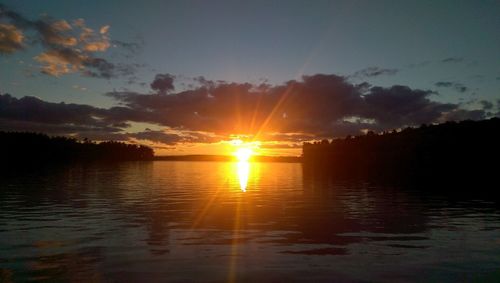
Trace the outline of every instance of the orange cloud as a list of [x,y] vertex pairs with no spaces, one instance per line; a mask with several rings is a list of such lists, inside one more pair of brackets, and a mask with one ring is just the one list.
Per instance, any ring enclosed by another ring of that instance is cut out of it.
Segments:
[[64,31],[71,30],[72,28],[70,24],[65,20],[60,20],[55,22],[51,25],[53,29],[63,32]]
[[43,73],[48,74],[54,76],[58,76],[70,73],[75,72],[84,68],[83,63],[86,58],[85,55],[77,53],[72,53],[64,54],[63,52],[56,50],[51,50],[42,53],[34,58],[34,59],[42,64],[41,68]]
[[20,49],[22,49],[23,45],[24,36],[21,30],[17,29],[14,25],[8,24],[0,24],[0,53],[12,53]]
[[11,10],[0,4],[2,15],[8,23],[0,23],[0,53],[13,53],[23,48],[24,37],[23,30],[30,30],[28,42],[33,45],[39,42],[44,50],[38,55],[33,58],[41,64],[40,68],[42,73],[54,76],[59,76],[70,73],[79,72],[85,76],[104,78],[109,78],[121,75],[129,75],[134,71],[134,67],[121,64],[114,65],[103,58],[96,57],[94,53],[107,51],[111,45],[108,33],[111,26],[105,25],[100,27],[97,32],[86,26],[84,19],[79,19],[69,22],[63,19],[55,20],[48,18],[42,18],[34,20],[29,19],[16,12]]

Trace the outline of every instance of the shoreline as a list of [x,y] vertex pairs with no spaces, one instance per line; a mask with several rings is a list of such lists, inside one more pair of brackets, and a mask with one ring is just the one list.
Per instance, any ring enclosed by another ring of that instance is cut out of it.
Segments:
[[[154,156],[152,160],[155,161],[197,161],[220,162],[235,162],[239,161],[233,156],[227,155],[165,155],[161,156]],[[289,163],[302,163],[302,157],[292,156],[252,156],[252,158],[248,161],[253,162],[266,162]]]

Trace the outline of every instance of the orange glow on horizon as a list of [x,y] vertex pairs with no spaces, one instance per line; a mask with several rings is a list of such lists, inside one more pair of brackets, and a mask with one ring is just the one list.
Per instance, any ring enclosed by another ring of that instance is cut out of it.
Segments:
[[249,160],[253,154],[253,150],[249,148],[238,148],[234,153],[239,162],[245,162],[249,161]]
[[235,139],[230,142],[234,149],[232,153],[236,158],[238,162],[246,162],[250,161],[252,156],[256,154],[256,152],[259,148],[260,142],[245,142],[240,139]]
[[[172,155],[227,155],[235,157],[234,153],[239,148],[238,144],[243,144],[252,149],[253,153],[252,156],[297,156],[301,155],[302,147],[292,147],[288,146],[287,142],[283,142],[283,147],[279,147],[279,142],[275,141],[243,141],[235,142],[234,138],[233,140],[222,140],[212,143],[182,143],[169,147],[165,147],[160,144],[138,142],[138,143],[147,145],[153,147],[155,150],[155,154],[159,156]],[[250,159],[252,162],[252,157]]]

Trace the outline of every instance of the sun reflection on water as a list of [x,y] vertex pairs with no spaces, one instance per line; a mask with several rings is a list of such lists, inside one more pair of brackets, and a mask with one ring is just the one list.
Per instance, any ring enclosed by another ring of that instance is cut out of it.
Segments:
[[237,161],[236,166],[236,174],[238,178],[241,191],[246,192],[250,175],[250,163],[255,152],[259,147],[260,142],[245,142],[239,139],[231,140],[231,144],[234,150],[231,152]]
[[239,161],[237,164],[237,175],[239,180],[240,188],[243,192],[246,192],[247,187],[248,183],[248,179],[250,174],[250,165],[248,161]]

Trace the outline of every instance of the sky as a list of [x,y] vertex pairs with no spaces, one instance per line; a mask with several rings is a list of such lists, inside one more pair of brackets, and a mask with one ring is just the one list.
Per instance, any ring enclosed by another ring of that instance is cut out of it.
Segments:
[[0,1],[0,130],[38,132],[99,140],[116,140],[150,145],[159,154],[223,154],[230,139],[259,140],[261,154],[282,155],[299,155],[302,142],[364,133],[368,130],[381,131],[419,125],[469,119],[477,120],[500,116],[500,1],[160,1]]

